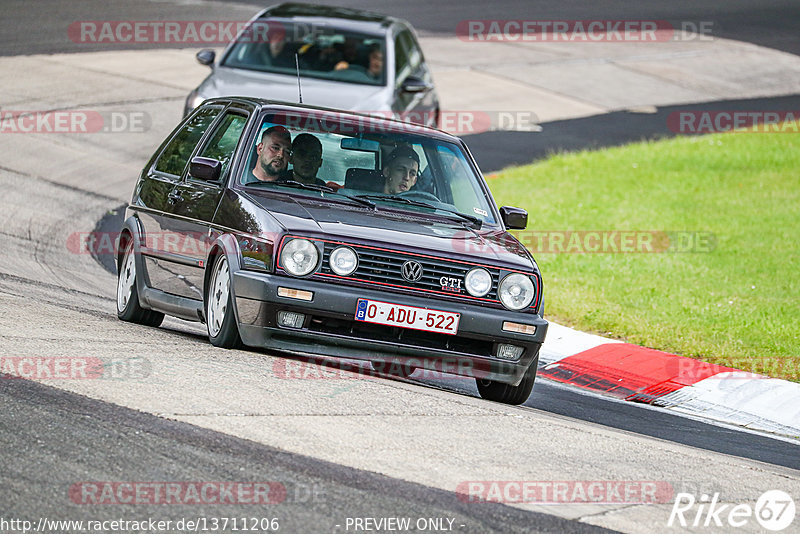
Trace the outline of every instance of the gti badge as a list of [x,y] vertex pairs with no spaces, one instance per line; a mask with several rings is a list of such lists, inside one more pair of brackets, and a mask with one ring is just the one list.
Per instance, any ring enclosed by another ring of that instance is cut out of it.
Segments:
[[453,277],[442,276],[439,280],[442,290],[447,291],[459,293],[463,292],[462,291],[462,279]]

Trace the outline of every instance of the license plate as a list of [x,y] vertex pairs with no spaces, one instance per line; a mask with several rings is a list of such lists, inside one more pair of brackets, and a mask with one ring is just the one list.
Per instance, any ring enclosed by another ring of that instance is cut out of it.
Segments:
[[366,299],[359,299],[355,316],[355,320],[365,322],[453,335],[457,333],[460,314],[456,313],[396,304]]

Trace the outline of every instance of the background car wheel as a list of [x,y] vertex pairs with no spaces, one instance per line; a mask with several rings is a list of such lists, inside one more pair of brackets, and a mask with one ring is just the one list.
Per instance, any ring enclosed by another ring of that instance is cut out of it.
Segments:
[[233,311],[229,266],[228,261],[222,253],[215,261],[210,282],[206,296],[206,322],[209,339],[214,346],[231,349],[240,348],[243,344],[241,340]]
[[118,268],[117,301],[117,310],[118,318],[124,321],[155,327],[159,326],[164,318],[164,314],[159,312],[142,308],[139,301],[136,279],[136,266],[133,240],[128,241],[123,258]]
[[476,383],[480,396],[484,399],[508,404],[517,405],[524,403],[530,395],[533,387],[537,371],[538,363],[538,351],[537,354],[522,380],[518,386],[513,386],[504,383],[476,378]]

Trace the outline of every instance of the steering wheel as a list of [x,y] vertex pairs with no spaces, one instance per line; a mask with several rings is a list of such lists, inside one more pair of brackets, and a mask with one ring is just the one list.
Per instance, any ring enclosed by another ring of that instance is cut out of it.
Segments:
[[431,193],[425,191],[417,190],[412,190],[400,193],[400,196],[405,197],[415,197],[420,200],[424,200],[433,201],[437,203],[441,203],[440,199]]

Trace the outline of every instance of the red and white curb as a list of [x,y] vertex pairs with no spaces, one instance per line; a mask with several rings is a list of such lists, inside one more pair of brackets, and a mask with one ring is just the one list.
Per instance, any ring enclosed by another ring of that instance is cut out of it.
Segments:
[[746,372],[577,331],[551,322],[546,340],[540,352],[538,376],[629,401],[644,403],[719,422],[793,438],[800,439],[800,384]]

